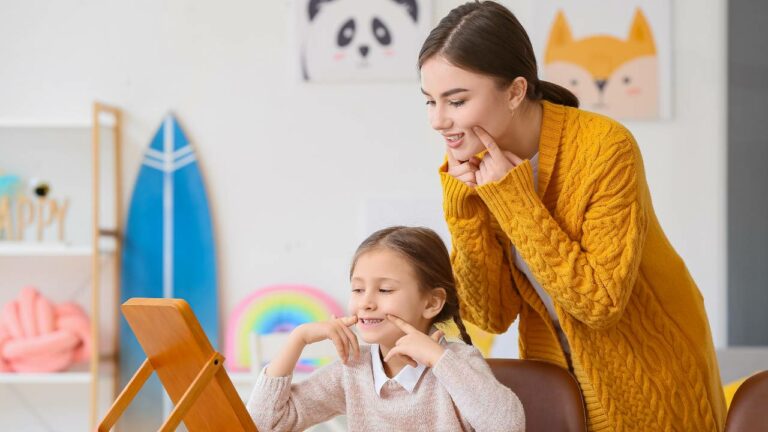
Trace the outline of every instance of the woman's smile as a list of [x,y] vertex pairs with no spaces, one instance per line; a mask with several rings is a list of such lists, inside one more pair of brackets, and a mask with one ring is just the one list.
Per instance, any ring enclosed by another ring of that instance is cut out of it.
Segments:
[[463,139],[465,135],[464,133],[459,133],[455,134],[443,134],[445,140],[448,147],[455,149],[460,147],[464,141]]

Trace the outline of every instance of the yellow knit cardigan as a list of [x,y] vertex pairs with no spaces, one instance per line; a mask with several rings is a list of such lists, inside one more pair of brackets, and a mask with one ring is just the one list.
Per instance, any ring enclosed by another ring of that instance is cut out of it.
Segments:
[[618,123],[603,116],[543,101],[543,114],[539,150],[539,181],[537,194],[529,161],[514,168],[502,180],[471,189],[446,173],[445,163],[440,169],[446,220],[452,236],[452,257],[463,317],[489,332],[503,333],[519,315],[520,351],[522,358],[541,359],[568,368],[568,363],[544,304],[528,280],[514,265],[511,246],[515,246],[544,290],[552,297],[558,317],[571,348],[571,367],[585,397],[589,431],[722,431],[725,423],[725,404],[712,339],[701,294],[683,262],[665,236],[655,216],[638,146],[629,131]]

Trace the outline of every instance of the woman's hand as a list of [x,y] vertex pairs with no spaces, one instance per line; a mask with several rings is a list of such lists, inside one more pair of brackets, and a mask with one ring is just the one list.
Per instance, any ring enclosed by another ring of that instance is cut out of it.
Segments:
[[423,364],[429,367],[433,367],[444,353],[445,348],[439,344],[439,340],[445,334],[441,331],[435,331],[431,336],[427,335],[400,318],[393,315],[388,314],[387,319],[401,329],[406,334],[397,341],[395,346],[387,354],[384,359],[385,362],[389,361],[393,356],[400,356],[404,358],[407,363],[414,367],[419,363]]
[[448,174],[472,188],[477,187],[476,173],[481,162],[479,158],[472,156],[468,161],[462,162],[458,161],[453,155],[450,149],[445,149],[448,157]]
[[359,344],[356,336],[349,328],[357,322],[357,317],[353,315],[339,318],[332,317],[330,321],[308,323],[302,324],[295,329],[295,331],[305,345],[321,341],[327,339],[331,340],[334,344],[341,360],[345,364],[353,355],[355,359],[359,359],[360,351]]
[[523,162],[520,158],[510,152],[501,150],[496,143],[491,135],[477,125],[473,130],[484,145],[488,151],[480,163],[475,176],[477,186],[501,180],[507,173],[518,165]]

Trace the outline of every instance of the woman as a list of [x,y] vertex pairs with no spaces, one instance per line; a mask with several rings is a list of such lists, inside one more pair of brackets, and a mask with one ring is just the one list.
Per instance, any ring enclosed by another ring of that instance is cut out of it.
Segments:
[[450,12],[428,36],[419,55],[421,82],[432,127],[446,138],[447,159],[440,169],[443,191],[445,216],[453,241],[452,257],[463,317],[489,331],[503,333],[519,315],[521,357],[544,360],[571,370],[579,382],[586,404],[589,430],[686,431],[721,431],[725,420],[725,406],[713,344],[701,295],[682,261],[665,236],[655,216],[637,143],[626,127],[608,118],[578,109],[578,99],[566,89],[538,79],[536,62],[528,35],[512,13],[500,5],[489,1],[462,5]]

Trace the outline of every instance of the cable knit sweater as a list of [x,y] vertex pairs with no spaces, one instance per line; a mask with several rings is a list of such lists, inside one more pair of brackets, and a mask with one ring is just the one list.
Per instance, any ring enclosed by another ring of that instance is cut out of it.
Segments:
[[519,315],[521,357],[540,359],[569,368],[546,308],[528,280],[514,265],[509,246],[514,244],[536,279],[553,300],[560,323],[571,346],[571,366],[584,394],[590,431],[720,431],[724,428],[725,406],[712,339],[701,294],[683,262],[665,236],[655,216],[638,146],[628,130],[606,117],[544,101],[539,150],[539,176],[537,193],[528,160],[512,170],[501,180],[471,189],[446,173],[445,163],[440,170],[444,195],[444,212],[452,238],[452,257],[461,303],[462,316],[490,332],[503,333]]
[[524,413],[519,399],[510,389],[499,383],[477,349],[460,342],[448,342],[444,353],[433,368],[427,368],[411,394],[392,379],[381,388],[381,397],[375,391],[370,346],[362,345],[360,359],[344,365],[337,361],[318,370],[304,381],[291,385],[291,377],[269,377],[262,371],[246,406],[259,431],[300,431],[339,415],[346,413],[349,431],[381,432],[406,431],[470,431],[511,432],[524,430]]

